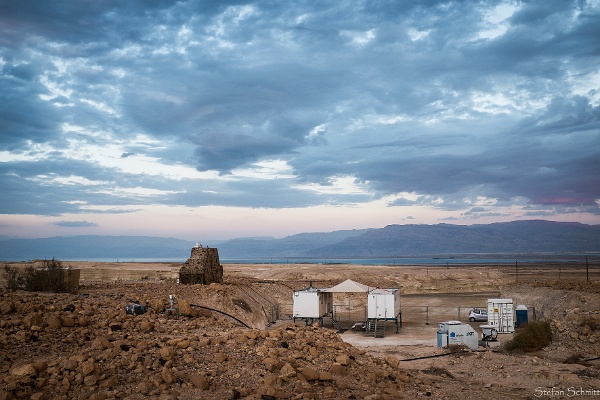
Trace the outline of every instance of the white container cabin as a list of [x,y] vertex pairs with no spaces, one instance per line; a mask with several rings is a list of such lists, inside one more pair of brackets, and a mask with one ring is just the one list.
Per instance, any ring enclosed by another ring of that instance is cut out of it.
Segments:
[[388,321],[389,320],[395,321],[396,325],[396,332],[398,332],[398,324],[401,320],[400,297],[400,289],[376,289],[370,290],[368,294],[367,315],[367,321],[378,320]]
[[294,291],[293,298],[293,320],[300,319],[305,320],[307,325],[312,323],[318,320],[322,326],[324,317],[332,313],[333,309],[333,293],[324,291],[321,289],[313,288],[312,285],[308,288],[303,290]]
[[488,324],[496,329],[498,333],[514,333],[514,310],[513,299],[488,299],[487,303],[488,315]]
[[395,319],[400,312],[400,294],[399,289],[372,289],[368,295],[368,313],[367,317],[370,319]]

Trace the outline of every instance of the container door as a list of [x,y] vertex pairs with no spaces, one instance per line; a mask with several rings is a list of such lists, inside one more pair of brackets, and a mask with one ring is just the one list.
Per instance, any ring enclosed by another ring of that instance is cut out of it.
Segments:
[[516,321],[515,326],[518,327],[528,322],[528,318],[527,309],[517,309],[515,313],[516,313]]
[[513,307],[513,303],[498,303],[499,317],[499,332],[507,332],[509,333],[514,331]]
[[377,296],[372,294],[370,294],[368,300],[368,318],[377,318]]
[[386,297],[388,296],[382,295],[378,295],[377,298],[377,318],[386,318]]

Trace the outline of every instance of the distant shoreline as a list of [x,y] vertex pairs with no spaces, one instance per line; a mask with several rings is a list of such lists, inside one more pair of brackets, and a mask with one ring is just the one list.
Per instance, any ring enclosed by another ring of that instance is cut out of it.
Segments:
[[[442,266],[506,265],[525,264],[586,264],[600,265],[600,253],[593,253],[538,253],[516,254],[467,254],[391,257],[276,257],[246,258],[220,258],[221,264],[246,264],[250,265],[287,264],[351,265],[370,266],[380,265],[391,266],[427,266],[431,267]],[[183,264],[188,258],[107,258],[83,258],[65,259],[55,258],[63,263],[114,263],[123,264],[127,263],[162,264]],[[32,259],[27,261],[0,261],[0,263],[28,263],[44,259]]]

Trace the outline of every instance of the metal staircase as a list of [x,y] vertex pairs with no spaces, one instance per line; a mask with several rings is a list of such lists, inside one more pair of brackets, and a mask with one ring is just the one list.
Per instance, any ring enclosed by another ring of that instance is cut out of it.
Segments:
[[342,330],[342,328],[339,324],[333,317],[334,316],[330,315],[328,317],[334,327],[339,330]]
[[366,332],[367,336],[372,336],[376,338],[384,338],[385,336],[385,320],[375,319],[370,319],[367,321]]

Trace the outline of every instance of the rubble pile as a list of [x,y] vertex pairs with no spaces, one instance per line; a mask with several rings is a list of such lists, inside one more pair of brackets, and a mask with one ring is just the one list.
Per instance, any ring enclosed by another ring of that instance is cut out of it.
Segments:
[[419,390],[419,386],[427,384],[427,377],[416,378],[413,373],[397,369],[397,360],[387,361],[366,355],[365,351],[343,342],[334,331],[314,326],[283,325],[267,329],[247,329],[228,317],[205,312],[193,317],[167,315],[161,306],[168,304],[168,298],[147,298],[148,312],[141,315],[127,315],[122,305],[128,300],[121,287],[115,284],[115,291],[104,290],[84,295],[62,294],[40,294],[24,292],[0,292],[0,348],[2,356],[0,367],[0,398],[47,399],[131,399],[154,398],[174,399],[297,398],[404,398]]

